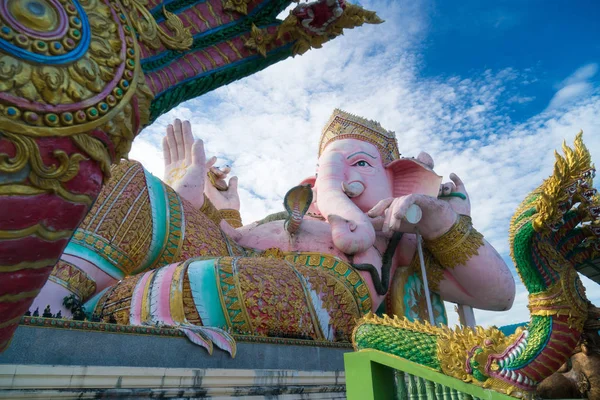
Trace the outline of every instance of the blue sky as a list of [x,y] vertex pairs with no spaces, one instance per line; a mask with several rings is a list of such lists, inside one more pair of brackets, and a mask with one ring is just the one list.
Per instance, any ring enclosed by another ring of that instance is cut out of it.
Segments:
[[[422,45],[423,60],[421,73],[424,77],[457,75],[468,76],[483,68],[495,70],[512,68],[529,73],[530,81],[515,88],[517,97],[528,100],[509,110],[512,120],[519,123],[544,110],[564,78],[583,65],[597,62],[600,58],[600,23],[600,4],[593,0],[565,1],[525,0],[491,1],[466,0],[462,1],[436,1],[428,4],[429,29]],[[589,80],[596,85],[600,82],[600,76],[596,75]]]
[[[600,6],[591,1],[413,1],[361,1],[363,7],[376,10],[386,23],[352,30],[321,48],[277,64],[257,74],[190,101],[162,116],[135,140],[130,157],[141,161],[148,170],[162,178],[163,162],[160,144],[166,125],[176,117],[191,120],[195,136],[204,140],[208,156],[218,155],[220,164],[231,164],[233,174],[238,174],[243,221],[250,222],[282,209],[282,200],[286,191],[314,172],[321,129],[335,107],[382,122],[383,127],[396,131],[401,154],[415,157],[421,150],[429,152],[435,160],[437,173],[446,177],[453,171],[464,180],[472,200],[474,224],[513,267],[509,257],[508,234],[509,220],[520,201],[552,172],[554,149],[559,149],[565,138],[569,143],[580,129],[584,129],[584,139],[595,161],[600,163],[600,26]],[[505,313],[476,312],[478,323],[504,325],[527,320],[527,294],[519,283],[514,309]],[[585,280],[591,300],[600,305],[600,292],[595,284]]]

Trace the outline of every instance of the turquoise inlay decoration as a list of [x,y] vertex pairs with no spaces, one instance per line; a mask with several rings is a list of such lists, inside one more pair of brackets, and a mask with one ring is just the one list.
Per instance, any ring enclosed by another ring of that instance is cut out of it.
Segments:
[[443,301],[438,293],[432,292],[431,293],[432,308],[435,316],[434,321],[436,325],[448,325],[446,310]]
[[409,321],[413,322],[420,319],[417,312],[415,311],[418,307],[417,306],[417,299],[421,294],[423,287],[421,280],[416,274],[412,274],[414,275],[409,276],[405,285],[405,293],[403,301],[404,301],[405,315]]
[[187,272],[188,274],[192,296],[198,312],[203,323],[203,325],[217,327],[227,329],[227,322],[221,304],[219,296],[219,291],[215,269],[215,262],[219,259],[209,259],[207,260],[195,261],[189,264]]
[[[407,319],[412,322],[421,320],[418,314],[418,298],[423,296],[424,287],[421,278],[416,274],[409,276],[405,285],[405,294],[403,300]],[[444,304],[438,293],[430,292],[431,303],[434,316],[434,321],[436,325],[442,324],[447,326],[447,316]]]
[[133,275],[147,270],[156,261],[166,246],[167,232],[167,226],[169,222],[169,215],[167,204],[167,194],[163,183],[156,177],[144,169],[151,207],[152,217],[152,239],[148,253],[142,262],[139,268],[133,271]]
[[88,319],[92,318],[93,311],[94,312],[98,302],[104,293],[112,287],[110,286],[109,286],[95,295],[90,299],[86,302],[84,303],[84,307],[85,313]]
[[79,257],[95,265],[100,269],[115,279],[121,280],[125,276],[124,272],[94,251],[87,248],[77,243],[70,241],[65,249],[64,253],[67,254]]
[[72,2],[78,13],[81,18],[82,26],[80,32],[81,39],[77,46],[72,51],[65,54],[49,56],[32,52],[22,48],[0,38],[0,49],[14,57],[20,58],[24,60],[41,64],[56,65],[69,63],[77,60],[83,56],[87,51],[91,40],[91,32],[88,19],[87,20],[85,12],[77,0],[73,0]]

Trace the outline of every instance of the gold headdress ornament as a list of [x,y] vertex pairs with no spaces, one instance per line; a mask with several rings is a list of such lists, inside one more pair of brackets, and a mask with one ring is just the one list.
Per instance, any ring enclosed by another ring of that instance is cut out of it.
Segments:
[[384,129],[378,122],[353,115],[336,108],[323,130],[319,147],[319,157],[328,144],[336,140],[345,139],[356,139],[368,142],[374,145],[378,150],[381,156],[384,165],[400,158],[400,154],[398,148],[395,133]]

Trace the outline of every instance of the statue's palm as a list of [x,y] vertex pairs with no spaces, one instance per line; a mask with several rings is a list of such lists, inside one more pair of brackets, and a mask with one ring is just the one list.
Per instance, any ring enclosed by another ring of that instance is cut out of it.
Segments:
[[218,158],[212,157],[207,162],[202,139],[194,139],[189,121],[181,122],[178,118],[173,125],[168,125],[167,134],[163,140],[163,147],[165,162],[165,174],[164,181],[169,185],[182,197],[192,203],[195,207],[200,208],[204,201],[204,194],[208,197],[217,209],[232,209],[239,210],[240,206],[239,196],[237,190],[237,177],[231,177],[228,185],[225,180],[229,172],[229,168],[220,169],[213,166]]
[[202,206],[204,197],[204,187],[206,175],[206,159],[202,140],[194,140],[189,121],[182,122],[177,119],[173,125],[169,125],[167,129],[167,134],[163,139],[163,147],[165,162],[165,182],[169,185],[182,197],[198,208]]

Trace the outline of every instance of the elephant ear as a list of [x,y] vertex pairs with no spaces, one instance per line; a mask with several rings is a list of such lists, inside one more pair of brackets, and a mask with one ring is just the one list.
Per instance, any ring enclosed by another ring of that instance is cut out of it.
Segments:
[[393,195],[395,198],[410,194],[422,194],[434,197],[438,196],[440,186],[442,182],[442,177],[438,175],[427,165],[412,158],[403,158],[389,163],[386,167],[392,174]]

